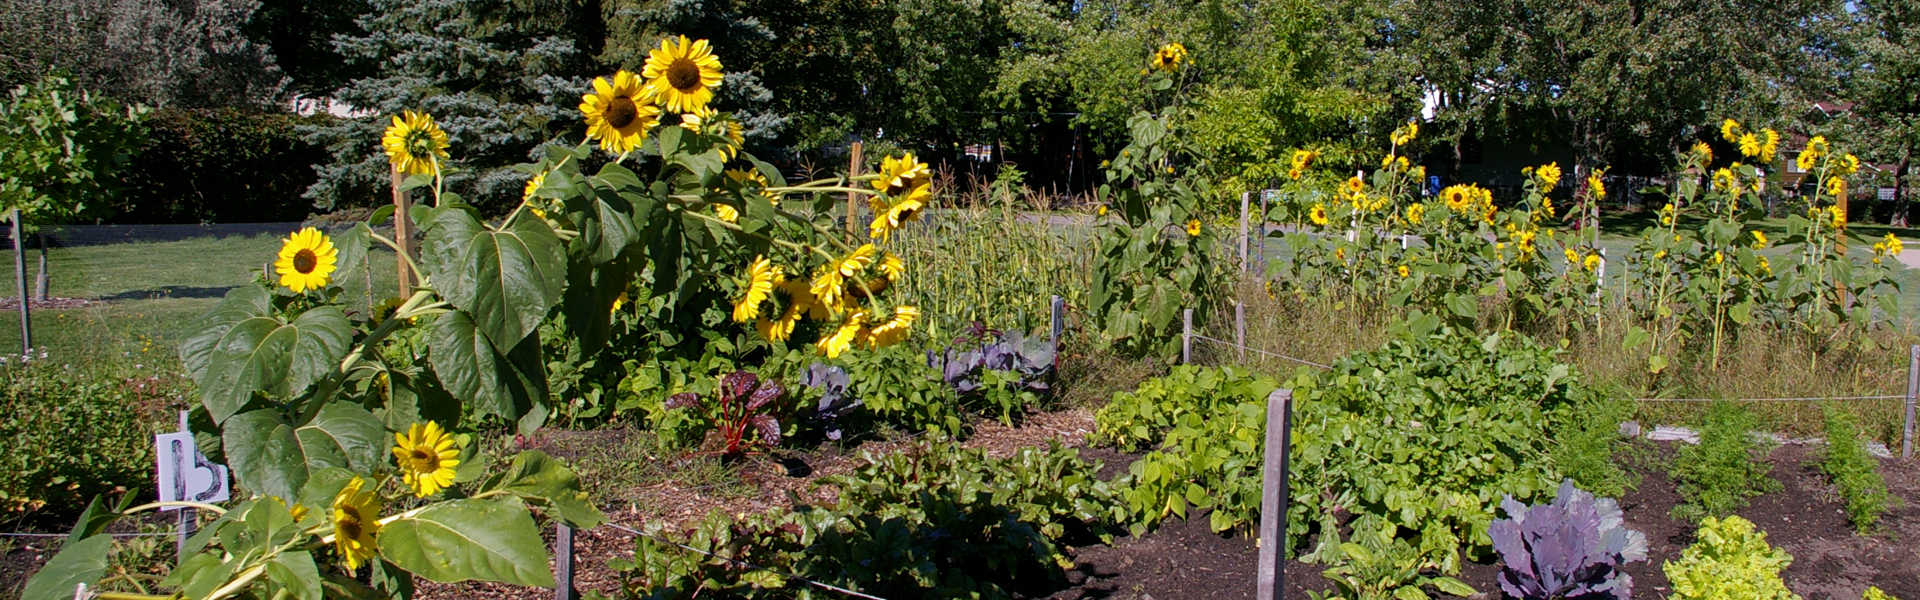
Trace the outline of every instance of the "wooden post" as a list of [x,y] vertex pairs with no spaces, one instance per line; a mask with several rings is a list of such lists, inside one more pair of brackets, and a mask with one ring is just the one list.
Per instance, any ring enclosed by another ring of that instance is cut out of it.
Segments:
[[1181,359],[1181,364],[1191,364],[1192,330],[1192,309],[1183,309],[1182,316],[1182,326]]
[[575,600],[577,596],[574,584],[574,529],[563,521],[556,525],[555,588],[555,600]]
[[[859,228],[857,222],[858,205],[858,194],[848,193],[846,212],[846,229],[849,235],[849,239],[855,240],[859,239]],[[851,179],[861,176],[864,162],[863,157],[863,145],[861,141],[854,141],[851,146],[851,156],[848,177],[852,186]]]
[[1265,248],[1266,234],[1265,226],[1266,222],[1266,217],[1269,213],[1267,190],[1262,190],[1261,200],[1257,230],[1258,234],[1258,261],[1262,268],[1259,272],[1262,280],[1267,276],[1265,270],[1267,263]]
[[1237,301],[1235,303],[1235,343],[1239,358],[1244,360],[1246,354],[1245,339],[1245,324],[1244,303]]
[[1243,192],[1240,205],[1239,242],[1239,256],[1243,272],[1250,271],[1249,250],[1250,246],[1249,229],[1250,196],[1251,192]]
[[18,310],[21,335],[22,353],[26,354],[32,352],[29,298],[26,281],[24,257],[22,217],[21,211],[16,208],[11,211],[11,235],[13,240],[16,280],[19,302]]
[[1050,300],[1050,343],[1056,354],[1056,362],[1059,345],[1059,340],[1064,330],[1064,298],[1054,294]]
[[1910,347],[1910,355],[1908,385],[1906,397],[1903,432],[1902,453],[1903,460],[1912,458],[1913,448],[1913,439],[1916,433],[1916,398],[1920,396],[1920,344]]
[[1289,496],[1289,476],[1291,389],[1280,389],[1271,393],[1267,400],[1267,425],[1264,450],[1261,515],[1258,531],[1257,600],[1280,600],[1284,591],[1285,573],[1287,516]]
[[395,207],[394,222],[394,241],[404,253],[396,258],[398,279],[398,297],[405,298],[411,296],[414,275],[411,271],[408,260],[412,253],[409,194],[401,189],[405,179],[404,175],[396,168],[391,173],[393,203]]

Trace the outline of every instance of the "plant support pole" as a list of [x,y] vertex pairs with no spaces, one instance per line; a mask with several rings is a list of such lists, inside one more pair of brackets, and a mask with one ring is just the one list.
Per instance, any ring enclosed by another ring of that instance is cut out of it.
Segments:
[[[847,193],[846,220],[846,229],[849,241],[856,240],[860,237],[857,223],[857,194]],[[851,145],[850,155],[850,165],[848,173],[849,186],[853,185],[851,180],[861,175],[863,164],[863,143],[855,140]]]
[[1235,301],[1235,343],[1239,358],[1244,361],[1246,355],[1245,336],[1245,325],[1244,302]]
[[1913,445],[1913,439],[1916,433],[1916,398],[1920,396],[1920,344],[1910,347],[1910,356],[1908,385],[1905,403],[1905,409],[1902,448],[1902,459],[1912,459]]
[[1261,514],[1258,531],[1257,600],[1280,600],[1285,583],[1284,564],[1287,546],[1286,529],[1289,494],[1289,474],[1291,389],[1279,389],[1268,395],[1263,469]]
[[575,600],[577,596],[574,584],[574,529],[564,522],[556,524],[555,589],[554,600]]
[[1183,309],[1182,318],[1181,364],[1191,364],[1192,330],[1192,309]]
[[[182,564],[189,558],[188,546],[190,538],[195,534],[197,526],[197,519],[196,510],[190,507],[181,507],[176,511],[178,527],[178,534],[176,542],[177,565]],[[178,414],[179,431],[183,433],[190,433],[189,419],[190,412],[182,409]],[[199,451],[191,445],[188,449],[190,456]],[[185,473],[175,474],[179,481],[184,481]],[[186,500],[185,494],[181,493],[177,500]],[[193,459],[189,458],[186,464],[191,465]]]
[[1249,217],[1251,192],[1243,192],[1240,205],[1239,242],[1239,256],[1243,272],[1251,271],[1251,264],[1249,260]]
[[405,298],[410,297],[413,278],[408,262],[412,248],[408,193],[402,190],[405,176],[396,168],[391,171],[393,201],[395,206],[394,223],[394,240],[399,247],[401,255],[397,257],[397,273],[398,297]]
[[17,289],[19,301],[18,314],[19,314],[22,350],[23,354],[30,353],[32,345],[31,337],[28,296],[26,282],[23,241],[22,214],[17,208],[12,210],[10,231],[13,241]]

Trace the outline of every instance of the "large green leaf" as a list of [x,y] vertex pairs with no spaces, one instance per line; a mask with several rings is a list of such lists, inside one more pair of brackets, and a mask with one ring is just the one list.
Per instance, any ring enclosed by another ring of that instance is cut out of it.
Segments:
[[451,304],[467,313],[486,337],[498,348],[511,348],[536,330],[550,309],[560,301],[566,274],[565,248],[544,220],[536,218],[516,218],[506,230],[495,230],[480,222],[474,213],[456,205],[433,210],[423,254],[428,255],[433,283]]
[[[438,316],[429,328],[430,360],[435,375],[455,397],[467,399],[470,408],[478,415],[496,415],[515,420],[531,411],[535,402],[544,402],[546,396],[544,366],[538,363],[538,338],[528,338],[521,346],[531,345],[534,358],[531,365],[524,360],[511,360],[496,350],[465,312],[455,311]],[[516,346],[515,356],[527,353]]]
[[61,550],[28,580],[21,596],[21,600],[70,600],[75,597],[76,588],[80,583],[96,584],[107,569],[112,540],[110,536],[97,535],[80,541],[64,545]]
[[[311,422],[296,429],[295,433],[309,468],[344,467],[360,472],[370,472],[384,464],[391,439],[389,432],[379,419],[359,405],[345,402],[332,402],[322,408]],[[296,496],[280,496],[287,499]]]
[[322,578],[309,552],[299,551],[280,554],[266,564],[265,572],[268,578],[277,586],[288,591],[295,600],[323,600]]
[[589,178],[585,186],[567,199],[569,212],[578,223],[581,235],[572,242],[575,248],[584,252],[596,264],[604,264],[620,256],[639,243],[641,236],[634,220],[636,206],[630,198],[638,197],[645,198],[639,178],[618,163],[607,163],[597,177]]
[[368,268],[378,268],[368,263],[368,249],[371,243],[372,232],[365,222],[358,222],[352,227],[332,237],[331,241],[337,250],[336,269],[331,276],[331,280],[336,283],[349,280],[356,276],[364,276]]
[[202,401],[216,422],[221,423],[247,405],[256,391],[273,396],[296,395],[335,368],[351,344],[353,331],[350,323],[338,307],[325,306],[308,310],[289,324],[270,316],[254,316],[231,324],[209,353],[206,366],[199,381]]
[[613,261],[596,266],[581,262],[573,263],[569,269],[569,281],[562,306],[568,330],[578,339],[582,353],[596,352],[607,341],[611,333],[612,303],[631,286],[634,273],[638,270],[631,267],[629,262],[645,260],[627,254]]
[[604,515],[589,502],[575,474],[566,466],[545,453],[537,451],[524,451],[515,456],[510,468],[489,479],[482,487],[482,491],[506,491],[527,500],[553,507],[567,521],[576,528],[589,529],[597,526],[606,520]]
[[367,473],[384,463],[389,440],[388,432],[380,421],[362,407],[348,402],[333,402],[321,408],[311,422],[299,427],[289,425],[275,409],[252,410],[235,416],[223,427],[223,445],[233,473],[243,486],[262,495],[302,499],[301,491],[307,484],[310,473],[331,467],[345,468]]
[[444,389],[431,371],[424,369],[390,370],[386,372],[389,389],[384,407],[375,411],[376,416],[382,419],[389,430],[400,431],[412,424],[430,421],[449,423],[459,420],[460,414],[460,403]]
[[250,318],[269,315],[271,311],[271,294],[267,288],[258,284],[248,284],[228,291],[222,301],[211,310],[188,325],[186,335],[179,347],[180,356],[189,373],[196,381],[200,380],[215,348],[226,333],[234,325]]
[[416,575],[438,582],[482,580],[551,588],[554,584],[545,545],[533,520],[523,505],[468,499],[434,504],[409,517],[397,519],[387,524],[379,534],[378,543],[383,558]]

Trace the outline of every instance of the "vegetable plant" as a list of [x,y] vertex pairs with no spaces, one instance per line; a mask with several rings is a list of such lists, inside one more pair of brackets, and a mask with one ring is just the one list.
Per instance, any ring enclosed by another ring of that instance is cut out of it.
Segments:
[[723,457],[738,458],[754,445],[778,446],[782,435],[782,426],[774,412],[784,407],[774,403],[786,393],[780,382],[770,380],[762,381],[752,373],[737,371],[721,378],[711,400],[703,405],[700,394],[685,392],[670,397],[664,405],[668,410],[683,409],[700,411],[704,422],[720,436]]
[[1603,599],[1627,600],[1631,597],[1632,577],[1622,571],[1623,564],[1647,559],[1647,544],[1644,534],[1625,528],[1621,510],[1612,499],[1599,499],[1575,487],[1570,479],[1563,482],[1551,504],[1528,506],[1508,498],[1501,504],[1508,518],[1494,521],[1488,529],[1495,549],[1504,561],[1498,580],[1508,596],[1524,600]]
[[1880,517],[1888,508],[1890,500],[1885,482],[1878,470],[1877,462],[1866,450],[1856,420],[1852,414],[1840,408],[1830,406],[1825,409],[1826,448],[1817,466],[1838,489],[1850,521],[1859,532],[1866,533],[1874,529]]
[[1679,561],[1668,561],[1662,566],[1673,588],[1672,600],[1799,600],[1799,596],[1788,590],[1778,574],[1792,562],[1792,557],[1783,550],[1768,545],[1765,533],[1757,530],[1752,523],[1738,516],[1730,516],[1723,520],[1709,517],[1703,520],[1693,545],[1684,550]]
[[1675,452],[1670,471],[1684,502],[1673,509],[1674,516],[1695,521],[1705,516],[1724,517],[1745,506],[1750,498],[1778,489],[1781,484],[1769,475],[1770,466],[1755,459],[1755,454],[1766,451],[1766,443],[1752,436],[1752,415],[1731,402],[1717,401],[1710,406],[1701,429],[1699,445],[1684,445]]
[[1023,336],[1018,330],[1004,332],[986,329],[983,324],[975,323],[970,331],[941,352],[928,351],[929,367],[940,370],[942,379],[958,393],[962,402],[997,410],[1002,421],[1009,422],[1014,414],[1036,406],[1051,392],[1048,380],[1053,371],[1055,351],[1045,340]]

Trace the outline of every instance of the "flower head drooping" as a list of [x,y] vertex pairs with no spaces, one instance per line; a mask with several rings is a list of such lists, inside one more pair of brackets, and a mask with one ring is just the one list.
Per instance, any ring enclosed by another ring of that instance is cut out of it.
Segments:
[[1604,170],[1598,169],[1590,173],[1586,180],[1587,185],[1592,198],[1597,199],[1604,199],[1607,192],[1603,180]]
[[631,72],[621,69],[611,79],[600,77],[592,80],[593,92],[583,95],[579,108],[585,119],[588,138],[598,140],[602,149],[615,154],[627,154],[640,146],[646,133],[658,123],[659,109],[653,105],[653,95],[643,87],[639,78]]
[[1849,153],[1842,156],[1841,161],[1843,173],[1850,175],[1857,173],[1859,168],[1859,159],[1854,155]]
[[1692,153],[1701,158],[1703,164],[1711,164],[1713,160],[1713,152],[1711,146],[1703,141],[1696,141],[1692,147]]
[[1818,160],[1830,151],[1829,142],[1822,136],[1816,136],[1807,142],[1806,148],[1796,157],[1796,166],[1802,171],[1809,171],[1817,164]]
[[1759,157],[1763,163],[1771,164],[1778,152],[1779,142],[1779,134],[1771,128],[1767,128],[1762,131],[1763,141],[1760,148]]
[[816,343],[816,347],[822,355],[830,359],[835,358],[847,351],[867,330],[865,325],[868,315],[866,311],[856,311],[849,315],[845,321],[831,334],[822,338]]
[[283,246],[274,265],[275,272],[279,275],[280,284],[297,293],[324,288],[330,281],[331,274],[335,271],[338,252],[327,236],[315,228],[307,227],[291,235],[283,241]]
[[1162,46],[1155,54],[1152,63],[1153,67],[1162,71],[1173,71],[1186,61],[1188,56],[1188,51],[1185,46],[1178,42],[1173,42]]
[[682,113],[696,113],[707,106],[714,94],[713,90],[723,83],[722,66],[718,58],[712,52],[708,40],[690,40],[683,36],[663,38],[659,47],[650,52],[640,77],[646,82],[645,89],[666,111]]
[[1200,220],[1196,219],[1189,219],[1186,225],[1186,232],[1191,237],[1196,237],[1200,235],[1202,228],[1202,224]]
[[364,480],[356,476],[337,494],[332,506],[333,516],[334,542],[341,557],[346,561],[348,571],[355,571],[361,563],[369,561],[376,553],[375,535],[382,529],[378,519],[379,505],[372,490],[363,490]]
[[1741,130],[1741,124],[1735,120],[1730,118],[1724,120],[1720,129],[1722,138],[1731,143],[1738,142]]
[[1763,144],[1753,133],[1749,132],[1741,135],[1738,140],[1738,146],[1741,153],[1745,156],[1751,158],[1756,158],[1760,157],[1763,149]]
[[862,337],[862,343],[869,348],[881,348],[891,346],[905,340],[911,331],[911,325],[921,314],[917,307],[909,305],[904,305],[895,308],[894,316],[889,320],[874,326]]
[[448,136],[435,122],[431,115],[404,110],[403,115],[392,117],[392,124],[386,129],[382,139],[382,145],[394,168],[404,175],[435,174],[438,168],[447,158]]
[[778,266],[771,265],[770,261],[763,256],[758,256],[750,265],[746,285],[743,286],[744,294],[736,303],[733,309],[732,318],[736,323],[744,323],[755,320],[759,316],[761,305],[771,296],[774,286],[784,280],[782,269]]
[[460,450],[456,440],[436,423],[430,421],[424,424],[414,423],[406,433],[395,433],[395,445],[393,452],[407,485],[413,489],[418,497],[425,498],[451,486],[455,478]]
[[874,215],[870,228],[870,237],[876,239],[889,239],[892,232],[907,222],[916,221],[931,199],[931,171],[927,164],[919,161],[912,153],[906,153],[902,158],[888,157],[884,159],[878,176],[872,183],[873,188],[883,195],[869,196],[868,201]]
[[1328,224],[1329,220],[1325,206],[1319,203],[1314,203],[1309,210],[1309,218],[1312,223],[1323,226]]
[[826,265],[817,273],[809,290],[821,304],[830,307],[838,306],[843,298],[848,292],[846,283],[848,278],[854,277],[872,263],[875,247],[869,243],[860,247],[844,257]]
[[1847,214],[1839,205],[1829,206],[1828,210],[1830,218],[1832,229],[1839,230],[1845,229],[1847,224]]
[[1394,146],[1404,146],[1416,139],[1419,129],[1418,122],[1410,121],[1390,134],[1390,140]]
[[1534,171],[1534,175],[1542,189],[1547,190],[1552,190],[1557,186],[1562,176],[1562,170],[1557,166],[1557,162],[1550,162],[1549,164],[1540,167]]

